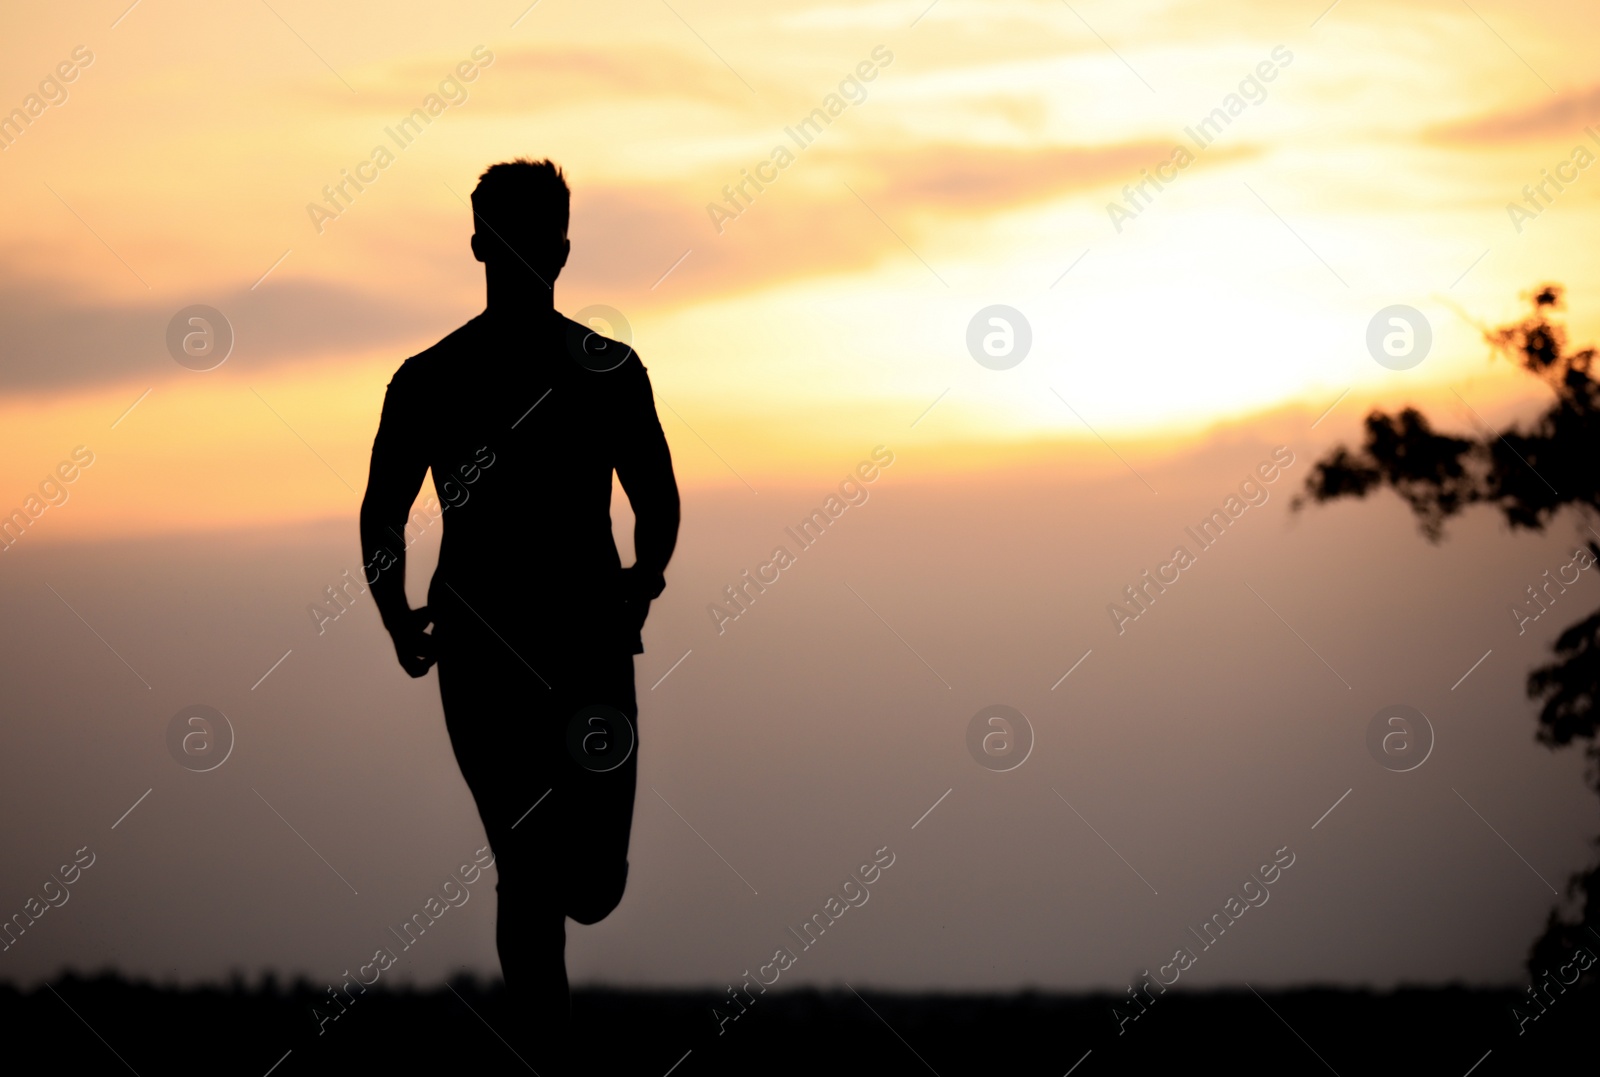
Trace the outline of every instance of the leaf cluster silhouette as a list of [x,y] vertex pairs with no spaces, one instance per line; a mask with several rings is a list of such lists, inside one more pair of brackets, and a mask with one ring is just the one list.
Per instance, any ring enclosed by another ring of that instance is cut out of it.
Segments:
[[[1549,387],[1550,404],[1529,422],[1494,430],[1473,412],[1479,427],[1463,437],[1438,431],[1416,408],[1406,407],[1394,415],[1376,409],[1364,419],[1364,438],[1358,449],[1337,446],[1315,464],[1293,508],[1391,489],[1410,507],[1425,538],[1437,544],[1444,537],[1446,521],[1476,504],[1498,510],[1513,530],[1544,531],[1566,510],[1586,523],[1600,515],[1600,453],[1600,387],[1594,376],[1595,347],[1571,349],[1565,325],[1553,317],[1565,310],[1564,291],[1559,284],[1543,284],[1529,294],[1531,310],[1522,320],[1484,332],[1493,354],[1510,359]],[[1536,738],[1551,749],[1587,741],[1588,782],[1600,794],[1600,709],[1600,609],[1562,631],[1553,645],[1554,661],[1533,670],[1527,678],[1527,695],[1541,703]],[[1576,922],[1554,908],[1529,957],[1533,972],[1564,962],[1576,946],[1594,943],[1585,926],[1600,923],[1600,867],[1599,863],[1571,876],[1568,893],[1582,906]],[[1589,554],[1600,560],[1600,545],[1588,540]]]

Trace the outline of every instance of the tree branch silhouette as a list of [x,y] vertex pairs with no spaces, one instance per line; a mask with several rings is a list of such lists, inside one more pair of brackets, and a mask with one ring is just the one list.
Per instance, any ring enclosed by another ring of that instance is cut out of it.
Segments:
[[[1551,389],[1552,403],[1526,426],[1514,424],[1499,432],[1486,428],[1464,437],[1437,432],[1422,413],[1408,406],[1394,415],[1376,409],[1364,419],[1364,437],[1359,449],[1336,445],[1313,469],[1292,507],[1297,513],[1307,506],[1391,489],[1409,506],[1423,535],[1433,544],[1443,540],[1447,521],[1475,504],[1497,508],[1513,530],[1544,531],[1564,509],[1587,520],[1600,513],[1600,386],[1594,378],[1595,347],[1569,351],[1566,327],[1551,316],[1565,309],[1563,287],[1545,283],[1528,295],[1532,311],[1522,320],[1484,333],[1493,354],[1508,357]],[[1525,685],[1529,698],[1542,701],[1536,739],[1553,749],[1586,740],[1587,782],[1600,794],[1600,609],[1564,630],[1553,645],[1554,661],[1532,670]],[[1563,962],[1579,942],[1583,924],[1600,922],[1600,863],[1571,876],[1567,894],[1581,903],[1581,920],[1565,919],[1560,908],[1550,910],[1544,934],[1535,942],[1528,961],[1535,970]],[[1600,561],[1600,546],[1590,540],[1581,556]]]

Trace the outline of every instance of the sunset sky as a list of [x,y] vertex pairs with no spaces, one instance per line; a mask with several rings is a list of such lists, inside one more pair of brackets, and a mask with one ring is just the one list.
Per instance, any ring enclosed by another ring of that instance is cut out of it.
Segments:
[[[1580,534],[1511,535],[1485,513],[1430,547],[1391,497],[1288,516],[1288,501],[1324,448],[1355,436],[1368,409],[1414,403],[1459,432],[1533,414],[1545,391],[1485,347],[1481,330],[1521,317],[1534,285],[1566,284],[1575,343],[1600,335],[1600,90],[1592,55],[1600,11],[1592,2],[950,0],[766,5],[710,0],[548,0],[466,4],[108,1],[14,11],[0,40],[0,515],[22,507],[77,450],[94,459],[0,558],[1,639],[13,736],[0,768],[9,910],[59,853],[92,840],[107,864],[0,977],[47,976],[65,962],[198,977],[272,965],[330,977],[482,835],[444,738],[434,680],[405,680],[368,602],[323,634],[304,609],[357,560],[356,516],[385,387],[396,367],[483,309],[466,199],[487,164],[519,156],[554,158],[573,185],[572,257],[555,290],[558,310],[616,309],[648,368],[686,502],[684,536],[645,635],[635,899],[572,951],[575,982],[721,984],[832,886],[843,863],[886,842],[907,852],[873,931],[803,973],[903,986],[1112,986],[1157,955],[1258,857],[1285,843],[1308,851],[1295,897],[1197,982],[1507,982],[1596,826],[1577,757],[1537,747],[1523,681],[1558,629],[1592,607],[1586,591],[1523,636],[1504,611]],[[1122,637],[1104,609],[1279,445],[1294,449],[1288,476],[1150,621]],[[706,608],[878,444],[898,461],[829,541],[724,634]],[[1360,737],[1375,709],[1404,700],[1435,717],[1440,755],[1408,785],[1367,759]],[[960,745],[972,711],[1002,701],[1035,716],[1040,750],[1009,786],[975,767]],[[161,734],[174,710],[203,700],[231,715],[242,747],[208,785],[168,761]],[[220,367],[191,371],[167,351],[169,322],[195,303],[221,310],[236,340]],[[1368,352],[1369,322],[1395,304],[1422,312],[1433,343],[1421,365],[1393,371]],[[968,351],[969,322],[993,304],[1023,313],[1033,345],[1011,370],[988,369]],[[495,967],[488,901],[406,975]],[[260,805],[267,800],[360,885],[358,903]],[[437,536],[412,560],[411,591],[421,594]],[[837,113],[808,140],[788,133],[816,109]],[[769,177],[728,216],[724,188]],[[913,835],[906,826],[948,787],[951,798]],[[105,826],[148,786],[151,797],[112,834]],[[1344,790],[1355,792],[1315,835],[1308,827]],[[367,176],[332,208],[323,188]],[[390,129],[434,105],[409,138]]]
[[[15,16],[1,46],[4,107],[21,107],[61,61],[74,73],[66,92],[0,154],[0,189],[12,211],[0,248],[9,356],[0,377],[0,487],[15,502],[72,446],[88,443],[106,462],[55,539],[347,514],[360,487],[383,388],[394,366],[481,309],[481,269],[468,255],[466,195],[487,163],[525,153],[557,159],[574,184],[573,259],[557,288],[563,311],[601,303],[623,311],[654,379],[685,482],[724,485],[798,473],[892,434],[962,468],[1084,442],[1085,465],[1114,464],[1084,424],[1137,459],[1219,424],[1290,404],[1319,413],[1349,388],[1339,419],[1397,394],[1455,402],[1447,386],[1487,414],[1520,388],[1506,366],[1488,366],[1474,326],[1518,313],[1520,292],[1548,277],[1572,288],[1577,333],[1595,330],[1597,173],[1585,173],[1519,234],[1505,205],[1571,153],[1600,106],[1579,41],[1600,16],[1590,5],[1326,4],[1064,4],[1058,0],[788,5],[784,11],[711,1],[471,6],[248,4],[239,10],[152,0]],[[238,336],[227,363],[203,374],[178,367],[162,346],[166,321],[191,302],[222,309]],[[1393,302],[1422,309],[1435,329],[1431,358],[1410,372],[1383,370],[1362,346],[1367,320]],[[1033,328],[1030,358],[1004,373],[978,367],[963,347],[967,320],[993,302],[1021,309]],[[796,159],[721,232],[706,207],[782,144]],[[337,219],[315,224],[308,207],[381,144],[396,157]],[[1106,207],[1182,144],[1197,155],[1136,219],[1116,221]],[[1265,60],[1275,77],[1203,151],[1186,135]],[[803,150],[784,135],[865,62],[873,81]],[[385,134],[466,62],[474,80],[402,151]]]

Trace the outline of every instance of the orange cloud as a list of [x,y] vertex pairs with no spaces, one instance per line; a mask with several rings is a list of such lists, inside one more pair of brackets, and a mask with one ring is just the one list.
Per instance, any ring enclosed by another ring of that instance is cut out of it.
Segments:
[[1480,144],[1491,144],[1569,135],[1600,119],[1600,84],[1585,90],[1569,91],[1550,101],[1530,107],[1502,111],[1438,128],[1431,133],[1440,141]]
[[[33,285],[0,293],[0,319],[7,327],[8,360],[0,369],[0,393],[41,392],[69,386],[137,380],[160,380],[188,375],[167,352],[166,335],[169,320],[192,300],[152,299],[133,304],[113,304],[58,286]],[[229,318],[235,341],[231,362],[259,367],[315,356],[371,350],[390,343],[403,351],[457,314],[412,294],[398,296],[364,291],[341,284],[303,279],[264,283],[255,292],[240,286],[204,300]]]
[[[865,269],[888,255],[904,253],[900,239],[872,215],[875,210],[915,246],[905,219],[911,214],[1000,214],[1024,205],[1124,181],[1171,151],[1166,143],[1143,142],[1101,147],[1018,150],[990,148],[979,154],[955,145],[801,157],[778,181],[754,196],[719,233],[706,207],[708,202],[727,209],[720,187],[737,174],[706,175],[700,187],[610,187],[574,190],[573,255],[562,284],[622,299],[647,297],[657,279],[688,249],[693,251],[657,291],[675,301],[753,290],[783,281]],[[866,210],[851,188],[873,207]]]

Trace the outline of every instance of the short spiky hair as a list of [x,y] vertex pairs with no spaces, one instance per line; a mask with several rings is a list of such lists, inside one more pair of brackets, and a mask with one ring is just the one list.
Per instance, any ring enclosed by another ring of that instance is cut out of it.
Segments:
[[482,174],[471,196],[475,228],[507,236],[543,231],[555,225],[564,236],[568,227],[570,215],[570,191],[561,168],[547,159],[537,161],[527,158],[519,158],[513,161],[494,164]]

